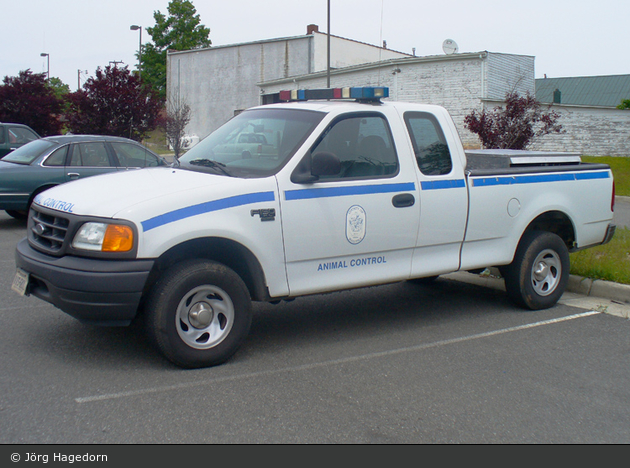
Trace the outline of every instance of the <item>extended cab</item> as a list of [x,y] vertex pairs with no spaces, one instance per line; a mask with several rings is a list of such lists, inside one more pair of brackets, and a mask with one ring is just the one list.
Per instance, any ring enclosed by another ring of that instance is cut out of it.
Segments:
[[[104,175],[61,185],[38,195],[31,207],[26,238],[18,243],[16,254],[17,269],[12,289],[47,301],[81,321],[107,325],[125,325],[142,316],[152,337],[164,356],[182,367],[208,366],[224,362],[236,351],[250,330],[252,300],[272,302],[299,296],[408,280],[427,280],[446,273],[497,266],[502,271],[509,297],[523,308],[539,309],[553,306],[562,295],[569,277],[569,252],[609,242],[614,233],[613,216],[614,187],[612,173],[607,165],[582,163],[578,154],[476,150],[467,156],[447,110],[437,106],[383,101],[388,88],[345,90],[317,90],[316,96],[324,100],[308,101],[308,92],[300,91],[298,101],[266,105],[246,110],[209,135],[170,167]],[[246,133],[265,136],[265,151],[224,151]],[[342,93],[357,97],[356,101],[326,100]]]

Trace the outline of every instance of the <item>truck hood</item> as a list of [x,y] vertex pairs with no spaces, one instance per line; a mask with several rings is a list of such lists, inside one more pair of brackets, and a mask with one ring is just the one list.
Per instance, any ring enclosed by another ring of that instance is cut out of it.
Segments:
[[124,171],[89,177],[60,185],[39,194],[34,201],[36,204],[53,209],[80,215],[114,218],[125,212],[130,213],[150,200],[155,205],[160,205],[161,198],[163,207],[176,199],[187,198],[196,198],[188,194],[197,191],[202,191],[206,197],[212,196],[212,192],[218,192],[216,188],[228,183],[240,185],[245,180],[167,167],[169,168],[149,168]]

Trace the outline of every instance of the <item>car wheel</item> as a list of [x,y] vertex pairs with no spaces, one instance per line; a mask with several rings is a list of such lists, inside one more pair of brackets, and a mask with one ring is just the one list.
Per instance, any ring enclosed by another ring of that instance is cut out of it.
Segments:
[[548,308],[554,306],[565,291],[569,278],[570,263],[568,249],[560,237],[553,233],[540,231],[533,231],[525,234],[521,240],[514,259],[510,265],[501,269],[505,282],[506,291],[510,299],[516,304],[527,309],[536,310]]
[[16,219],[26,219],[27,217],[27,211],[15,210],[5,210],[8,215]]
[[151,338],[165,357],[180,367],[190,368],[207,367],[223,363],[235,353],[249,332],[252,318],[250,294],[242,279],[231,269],[217,262],[206,260],[192,260],[177,264],[167,270],[153,288],[150,294],[144,311],[146,324]]

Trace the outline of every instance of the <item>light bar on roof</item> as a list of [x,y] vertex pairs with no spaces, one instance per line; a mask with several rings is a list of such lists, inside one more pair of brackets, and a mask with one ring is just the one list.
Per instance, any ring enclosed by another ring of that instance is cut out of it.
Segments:
[[279,91],[279,101],[300,101],[315,100],[338,99],[351,99],[377,101],[383,98],[389,97],[389,87],[346,87],[344,88],[306,89]]

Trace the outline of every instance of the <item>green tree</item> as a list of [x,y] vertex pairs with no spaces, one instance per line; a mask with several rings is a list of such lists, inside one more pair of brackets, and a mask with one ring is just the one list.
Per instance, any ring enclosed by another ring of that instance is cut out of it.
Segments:
[[208,47],[212,44],[209,38],[210,30],[200,23],[200,18],[190,0],[171,0],[168,5],[168,17],[159,11],[154,12],[155,26],[146,29],[154,42],[143,45],[141,70],[143,78],[158,94],[163,103],[166,99],[166,55],[168,50],[177,50],[182,51]]
[[67,116],[67,125],[69,130],[74,133],[121,136],[139,141],[159,125],[159,116],[162,105],[155,92],[150,88],[144,85],[143,80],[136,74],[132,74],[127,67],[114,67],[108,66],[104,69],[97,69],[95,76],[88,79],[82,89],[68,95],[69,105]]
[[48,85],[52,90],[54,94],[58,98],[63,101],[70,92],[70,88],[69,85],[65,84],[60,78],[56,77],[51,77],[48,81]]
[[623,109],[630,109],[630,99],[625,99],[627,100],[622,100],[621,104],[620,104],[616,107],[619,109],[625,110]]
[[63,100],[57,94],[47,81],[45,73],[35,74],[30,70],[20,71],[17,77],[5,77],[0,88],[0,121],[25,124],[31,127],[39,134],[43,136],[53,135],[61,133],[62,126],[59,117],[62,111]]

